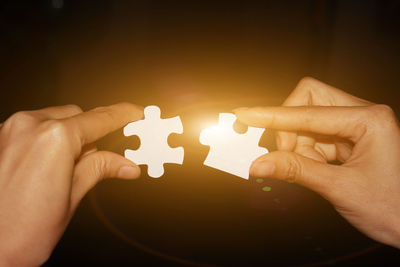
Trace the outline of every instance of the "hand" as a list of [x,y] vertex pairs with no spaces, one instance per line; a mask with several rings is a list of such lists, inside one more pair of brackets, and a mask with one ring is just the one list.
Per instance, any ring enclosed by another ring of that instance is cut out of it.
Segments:
[[140,169],[130,161],[117,154],[105,151],[98,151],[93,143],[100,138],[132,121],[143,118],[143,108],[127,103],[122,103],[111,106],[98,108],[83,113],[79,107],[72,105],[46,108],[40,110],[19,112],[13,115],[0,126],[0,262],[0,266],[39,266],[46,261],[65,229],[69,221],[83,196],[98,182],[103,178],[114,177],[129,179],[137,178],[140,174]]
[[[338,212],[359,230],[377,241],[400,248],[400,130],[398,121],[390,107],[376,104],[357,98],[342,91],[311,78],[303,78],[281,107],[269,107],[239,108],[235,113],[240,121],[251,126],[278,129],[276,141],[279,151],[263,155],[253,163],[250,171],[252,175],[259,177],[272,177],[301,184],[315,191],[332,203]],[[333,161],[340,161],[341,165],[328,163]]]

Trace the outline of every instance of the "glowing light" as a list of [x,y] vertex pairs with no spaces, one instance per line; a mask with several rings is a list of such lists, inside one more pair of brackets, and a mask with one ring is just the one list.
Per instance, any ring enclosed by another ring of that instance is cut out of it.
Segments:
[[259,147],[258,143],[264,130],[261,128],[249,127],[247,132],[244,134],[239,134],[233,130],[233,125],[236,120],[236,116],[231,113],[220,113],[218,125],[203,130],[200,135],[200,143],[210,147],[209,153],[204,161],[204,165],[230,173],[245,179],[249,179],[249,171],[251,163],[260,156],[268,152],[267,148]]
[[202,129],[202,134],[205,131],[207,131],[212,134],[215,135],[221,135],[219,134],[223,133],[223,131],[222,127],[214,125],[214,126],[209,127],[203,130]]

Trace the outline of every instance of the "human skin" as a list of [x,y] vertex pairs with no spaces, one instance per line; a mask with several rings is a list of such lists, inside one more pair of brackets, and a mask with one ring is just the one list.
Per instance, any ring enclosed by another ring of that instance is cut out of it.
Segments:
[[106,151],[98,151],[94,143],[98,139],[132,121],[138,120],[143,117],[143,108],[129,103],[122,103],[110,106],[97,108],[84,113],[78,106],[72,105],[45,108],[40,110],[19,112],[13,115],[0,126],[0,266],[39,266],[47,260],[70,220],[81,199],[96,183],[105,178],[114,177],[125,179],[133,179],[140,176],[140,168],[120,155]]
[[[304,78],[284,103],[283,107],[268,107],[242,108],[235,111],[240,121],[252,126],[278,129],[277,139],[278,151],[264,155],[254,162],[250,171],[254,177],[272,177],[301,184],[319,193],[333,204],[339,213],[358,229],[377,241],[400,248],[399,212],[400,200],[400,131],[398,122],[393,112],[388,106],[375,104],[355,97],[311,78]],[[130,122],[143,118],[143,108],[127,103],[121,103],[113,106],[99,108],[86,112],[73,105],[46,108],[41,110],[19,112],[13,115],[0,126],[0,266],[39,266],[47,260],[66,227],[81,199],[100,180],[110,177],[133,179],[139,177],[141,171],[136,165],[117,154],[105,151],[97,151],[94,141]],[[341,161],[341,165],[328,164],[335,160]]]
[[[240,108],[235,110],[238,120],[250,126],[277,129],[276,139],[278,150],[262,156],[252,163],[250,174],[256,177],[270,177],[300,184],[318,193],[332,203],[336,210],[356,228],[371,238],[388,245],[400,248],[400,132],[399,123],[392,109],[385,105],[380,105],[358,98],[312,78],[307,77],[302,79],[281,107],[262,107]],[[330,164],[338,160],[341,164]]]

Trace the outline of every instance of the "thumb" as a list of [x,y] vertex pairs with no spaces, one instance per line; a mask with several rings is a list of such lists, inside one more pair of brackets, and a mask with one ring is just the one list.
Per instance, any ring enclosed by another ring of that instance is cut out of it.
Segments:
[[293,152],[276,151],[271,153],[263,155],[254,162],[253,163],[250,169],[250,175],[257,177],[268,177],[280,179],[289,182],[294,182],[304,186],[325,196],[329,194],[334,189],[335,181],[338,178],[342,177],[343,169],[341,166],[322,163],[309,158],[305,157]]
[[124,179],[134,179],[140,177],[140,168],[132,162],[118,154],[106,151],[98,151],[89,154],[80,159],[76,165],[73,178],[71,197],[71,207],[74,211],[81,200],[89,190],[95,186],[98,182],[105,178],[110,178],[112,177]]

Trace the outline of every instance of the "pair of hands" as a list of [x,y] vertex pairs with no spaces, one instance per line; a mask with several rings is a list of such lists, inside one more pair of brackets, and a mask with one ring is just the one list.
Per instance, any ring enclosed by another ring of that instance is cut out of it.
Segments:
[[[375,104],[355,97],[311,78],[303,78],[281,107],[240,108],[234,111],[240,121],[251,126],[278,129],[277,138],[278,151],[264,155],[254,162],[250,171],[254,177],[271,177],[299,183],[319,193],[333,204],[339,213],[358,229],[377,241],[400,248],[400,168],[398,164],[400,157],[400,129],[397,119],[389,107]],[[81,199],[101,179],[109,177],[132,179],[139,177],[140,169],[134,164],[118,154],[97,150],[94,142],[108,133],[143,117],[143,109],[128,102],[84,112],[77,106],[50,107],[41,110],[16,113],[0,126],[0,264],[14,266],[39,265],[46,261],[66,227]],[[341,165],[328,164],[336,159]],[[25,251],[25,256],[21,257],[20,251]]]

